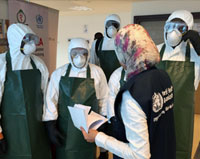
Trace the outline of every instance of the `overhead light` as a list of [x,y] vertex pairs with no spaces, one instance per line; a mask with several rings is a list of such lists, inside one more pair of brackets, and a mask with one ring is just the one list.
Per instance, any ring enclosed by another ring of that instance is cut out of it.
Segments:
[[77,11],[91,11],[92,9],[93,8],[89,8],[85,6],[76,6],[69,8],[69,9]]

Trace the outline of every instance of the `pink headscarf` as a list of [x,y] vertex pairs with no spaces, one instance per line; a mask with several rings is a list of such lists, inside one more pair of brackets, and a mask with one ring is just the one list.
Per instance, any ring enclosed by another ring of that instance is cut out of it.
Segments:
[[159,63],[160,59],[160,55],[156,46],[146,30],[141,26],[137,24],[130,24],[120,29],[115,38],[115,47],[117,56],[120,62],[126,66],[127,68],[127,74],[129,79],[131,75],[135,75],[143,71],[148,69],[158,63]]

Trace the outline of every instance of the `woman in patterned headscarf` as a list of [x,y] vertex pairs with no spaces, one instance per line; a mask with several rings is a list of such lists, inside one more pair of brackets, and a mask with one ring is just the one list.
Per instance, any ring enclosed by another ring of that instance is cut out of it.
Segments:
[[157,69],[154,65],[159,62],[160,58],[159,53],[154,43],[145,29],[141,25],[133,24],[120,29],[115,38],[115,43],[117,56],[121,64],[127,71],[128,81],[121,89],[115,101],[115,111],[117,123],[115,126],[115,138],[108,136],[101,132],[94,130],[90,130],[88,135],[82,128],[83,135],[88,142],[94,142],[100,147],[102,147],[119,156],[126,159],[145,159],[149,158],[154,159],[175,159],[175,136],[174,129],[173,106],[173,87],[170,79],[166,72]]

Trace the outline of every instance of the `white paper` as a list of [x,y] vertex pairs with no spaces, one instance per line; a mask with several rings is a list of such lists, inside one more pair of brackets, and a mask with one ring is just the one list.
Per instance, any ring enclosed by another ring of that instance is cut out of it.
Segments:
[[95,130],[99,128],[102,124],[106,122],[107,120],[105,117],[98,114],[92,111],[88,116],[88,119],[87,124],[89,129],[95,129]]
[[74,107],[68,106],[68,108],[70,112],[71,116],[74,126],[78,128],[79,130],[81,126],[82,127],[86,130],[85,131],[87,130],[88,133],[87,121],[86,118],[87,116],[85,114],[85,110],[83,109],[78,108]]
[[95,129],[95,130],[100,127],[103,123],[105,123],[108,119],[92,111],[90,114],[88,114],[91,108],[90,106],[87,106],[79,104],[75,104],[74,107],[70,106],[68,106],[69,111],[73,122],[74,126],[80,130],[80,127],[83,127],[86,132],[88,133],[88,130],[91,129]]

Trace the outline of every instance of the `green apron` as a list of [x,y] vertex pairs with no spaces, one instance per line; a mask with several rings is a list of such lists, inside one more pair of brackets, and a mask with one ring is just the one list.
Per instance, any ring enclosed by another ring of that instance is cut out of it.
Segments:
[[103,38],[100,43],[98,48],[97,55],[99,59],[101,68],[102,68],[106,76],[107,80],[108,81],[110,77],[114,70],[116,70],[119,66],[120,68],[120,64],[117,58],[116,54],[114,50],[102,50]]
[[2,125],[3,133],[8,145],[7,153],[4,155],[0,155],[0,159],[50,159],[50,151],[49,144],[44,127],[42,120],[43,108],[43,94],[41,88],[41,73],[36,67],[32,59],[31,62],[33,69],[12,71],[12,69],[10,53],[8,52],[6,55],[7,67],[5,86],[4,92],[1,105]]
[[65,135],[65,139],[64,144],[62,147],[58,147],[56,150],[56,159],[94,159],[96,154],[96,147],[94,143],[90,143],[86,142],[83,136],[81,131],[75,127],[74,126],[68,109],[67,106],[74,106],[74,104],[81,104],[89,106],[91,106],[91,110],[92,110],[98,113],[98,101],[96,97],[96,92],[94,86],[94,79],[92,79],[91,80],[89,64],[87,70],[87,78],[69,77],[70,72],[71,68],[71,64],[69,64],[65,76],[62,76],[59,85],[59,89],[58,112],[58,126],[61,133]]
[[[194,94],[195,90],[194,85],[194,76],[195,78],[194,69],[194,62],[190,62],[190,48],[189,44],[187,44],[186,53],[186,57],[185,61],[162,61],[158,64],[158,68],[165,69],[163,70],[167,71],[172,81],[174,88],[174,116],[175,120],[176,138],[176,159],[191,159],[191,155],[193,139],[193,135],[194,115]],[[165,49],[165,45],[163,45],[163,46],[160,53],[161,55],[161,59],[162,59]]]

